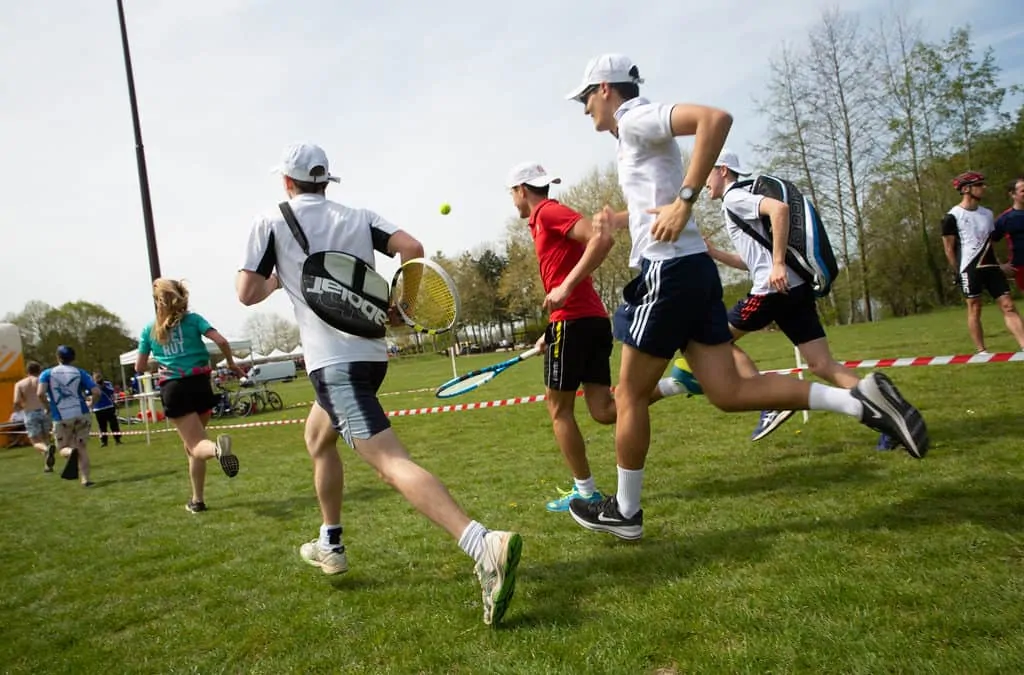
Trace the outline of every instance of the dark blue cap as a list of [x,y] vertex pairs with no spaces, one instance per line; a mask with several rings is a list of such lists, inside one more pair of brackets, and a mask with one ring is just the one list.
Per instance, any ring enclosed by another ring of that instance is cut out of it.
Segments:
[[65,345],[60,345],[57,350],[58,359],[63,363],[69,363],[75,360],[75,352],[72,347]]

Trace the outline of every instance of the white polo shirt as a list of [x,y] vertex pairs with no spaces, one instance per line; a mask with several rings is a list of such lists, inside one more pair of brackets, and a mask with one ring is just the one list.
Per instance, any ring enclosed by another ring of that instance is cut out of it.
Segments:
[[[250,233],[241,269],[268,277],[276,269],[281,285],[291,300],[299,330],[308,372],[339,363],[387,360],[386,340],[359,337],[335,329],[319,318],[307,305],[301,292],[301,272],[306,256],[278,209],[256,218]],[[289,201],[298,222],[308,239],[310,253],[325,251],[341,251],[359,258],[374,268],[374,250],[386,253],[388,238],[399,229],[373,212],[365,209],[354,209],[326,199],[323,195],[301,194]]]
[[[753,228],[756,232],[768,238],[759,213],[760,205],[764,197],[752,193],[745,187],[733,188],[731,183],[726,189],[722,202],[722,211],[728,233],[737,252],[747,266],[752,282],[751,295],[761,295],[777,292],[768,283],[773,265],[773,253],[766,248],[734,223],[728,212],[730,211]],[[796,287],[806,282],[787,266],[787,274],[789,286]]]
[[684,175],[680,151],[671,129],[671,116],[672,106],[652,103],[641,96],[623,103],[615,113],[618,124],[618,140],[617,157],[618,179],[627,203],[632,244],[629,263],[632,268],[640,267],[641,259],[654,261],[671,259],[704,252],[707,248],[692,216],[675,242],[660,242],[653,239],[650,230],[657,216],[646,213],[647,209],[670,204],[676,200]]

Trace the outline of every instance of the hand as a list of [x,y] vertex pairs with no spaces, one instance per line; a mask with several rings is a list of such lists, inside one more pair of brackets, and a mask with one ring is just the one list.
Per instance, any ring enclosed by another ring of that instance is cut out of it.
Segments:
[[771,274],[769,277],[769,285],[775,290],[780,293],[788,293],[788,275],[785,263],[773,263]]
[[273,290],[272,288],[271,293],[281,288],[282,288],[281,282],[279,277],[276,272],[273,272],[268,279],[274,282]]
[[394,326],[401,326],[405,324],[405,322],[401,314],[396,306],[392,305],[388,311],[388,319],[389,325]]
[[1009,263],[1004,263],[999,266],[1006,276],[1011,277],[1015,276],[1015,268]]
[[547,294],[542,305],[542,310],[550,312],[563,306],[571,293],[563,285],[559,285]]
[[538,351],[543,352],[546,347],[546,343],[544,333],[536,340],[535,347]]
[[652,237],[657,241],[666,242],[673,242],[677,240],[681,232],[690,220],[692,209],[692,203],[678,199],[669,205],[648,209],[646,213],[656,214],[657,217],[651,228]]
[[612,235],[617,229],[622,229],[628,225],[628,219],[624,222],[617,223],[616,213],[609,205],[605,205],[603,209],[592,217],[591,224],[593,231],[598,235],[606,232]]
[[236,374],[240,379],[246,377],[246,371],[242,368],[236,364],[232,363],[228,367],[232,372]]

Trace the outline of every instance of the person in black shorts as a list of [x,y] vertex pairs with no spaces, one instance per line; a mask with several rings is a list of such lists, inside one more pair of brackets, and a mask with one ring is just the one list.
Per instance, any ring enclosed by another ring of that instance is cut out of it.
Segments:
[[[709,253],[716,261],[734,268],[749,271],[753,288],[728,313],[735,362],[742,377],[758,376],[756,363],[734,343],[748,333],[761,330],[774,322],[799,351],[813,373],[822,379],[840,388],[851,390],[861,381],[858,375],[835,360],[817,312],[813,290],[785,263],[785,250],[770,251],[734,223],[729,214],[737,216],[761,234],[766,235],[763,218],[769,218],[773,241],[784,242],[789,238],[789,206],[781,201],[755,194],[743,187],[732,187],[740,177],[750,175],[733,151],[723,149],[706,183],[712,199],[721,199],[723,214],[728,233],[738,253],[723,252],[708,242]],[[755,442],[774,431],[793,415],[794,410],[764,410],[751,438]]]
[[942,222],[942,238],[947,261],[956,271],[957,282],[966,300],[968,330],[978,353],[987,353],[981,321],[983,292],[988,292],[997,302],[1003,314],[1005,325],[1016,340],[1020,349],[1024,351],[1024,324],[1012,300],[1007,280],[992,247],[992,242],[995,229],[992,212],[979,204],[986,191],[985,175],[975,172],[966,172],[953,179],[953,186],[961,195],[961,202],[949,210]]
[[210,356],[202,337],[207,337],[219,347],[227,362],[227,366],[242,378],[244,371],[235,364],[229,342],[201,316],[188,310],[188,291],[180,281],[160,278],[153,282],[153,295],[156,305],[156,319],[145,326],[141,335],[135,367],[137,373],[146,372],[151,354],[160,367],[156,376],[164,412],[176,428],[188,455],[192,495],[185,509],[194,514],[207,510],[204,498],[206,462],[215,457],[229,478],[237,475],[239,468],[238,458],[232,453],[230,436],[223,434],[218,436],[216,442],[209,440],[205,429],[217,400],[212,390]]

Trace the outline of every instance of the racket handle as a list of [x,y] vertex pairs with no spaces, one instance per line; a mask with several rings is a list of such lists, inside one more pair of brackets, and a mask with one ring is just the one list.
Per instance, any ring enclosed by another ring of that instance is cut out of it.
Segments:
[[537,355],[542,351],[535,346],[529,350],[519,355],[519,359],[527,359]]

